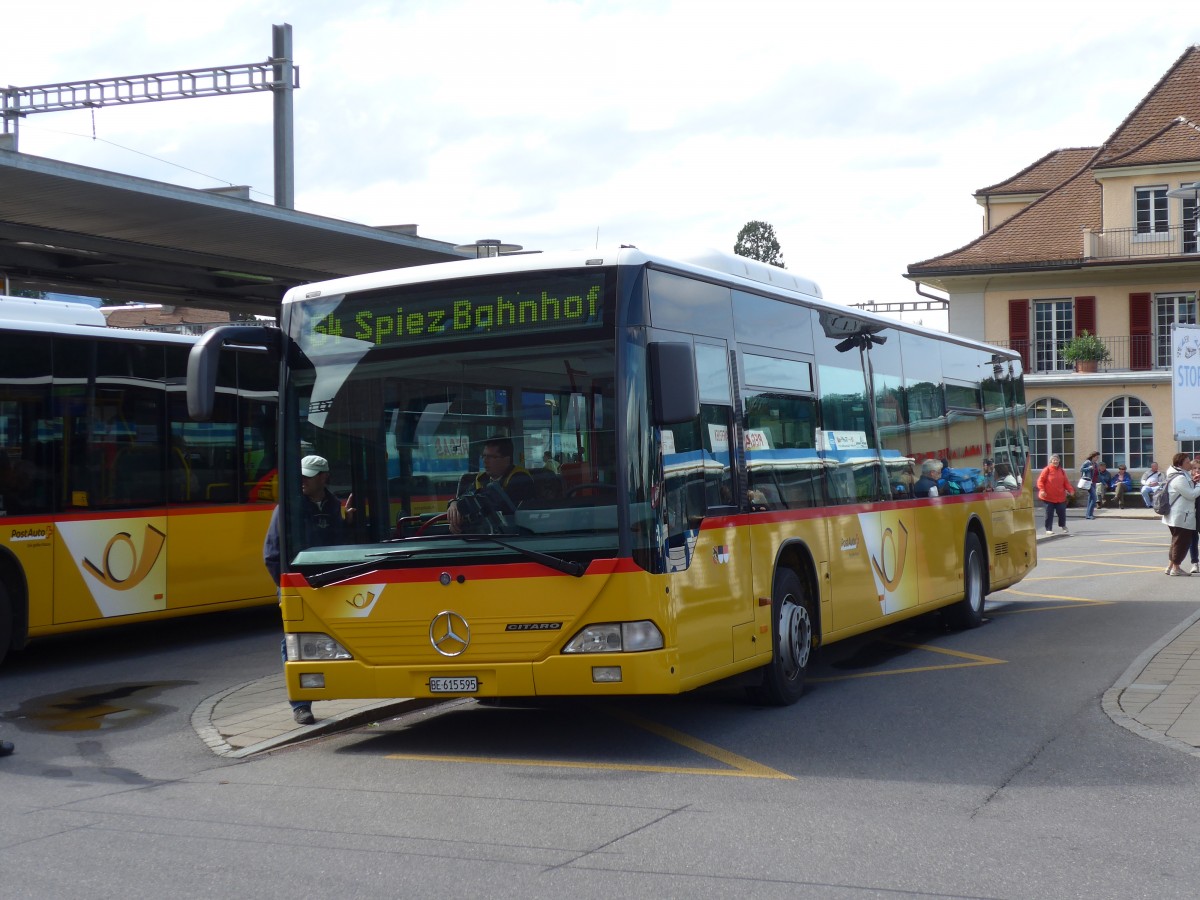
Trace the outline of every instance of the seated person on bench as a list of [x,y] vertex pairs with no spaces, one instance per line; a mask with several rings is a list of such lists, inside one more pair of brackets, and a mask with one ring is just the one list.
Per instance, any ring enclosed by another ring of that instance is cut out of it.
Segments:
[[1111,498],[1114,505],[1118,508],[1124,508],[1124,496],[1133,492],[1132,480],[1124,464],[1120,464],[1117,471],[1112,477],[1110,485],[1113,493]]

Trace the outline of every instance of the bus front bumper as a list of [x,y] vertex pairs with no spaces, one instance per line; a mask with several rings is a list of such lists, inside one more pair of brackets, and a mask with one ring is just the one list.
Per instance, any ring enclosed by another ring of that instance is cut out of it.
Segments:
[[635,694],[677,694],[683,689],[675,652],[669,649],[634,653],[560,655],[543,661],[472,666],[468,663],[454,663],[431,666],[389,666],[367,665],[357,660],[287,662],[285,667],[290,699],[297,700],[376,699],[446,697],[611,696]]

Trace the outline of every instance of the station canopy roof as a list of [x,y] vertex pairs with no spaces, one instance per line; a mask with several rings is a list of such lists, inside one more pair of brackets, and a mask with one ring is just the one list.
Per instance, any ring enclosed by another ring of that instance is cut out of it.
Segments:
[[163,183],[0,149],[0,277],[6,277],[9,291],[24,289],[141,302],[274,315],[284,292],[295,285],[346,275],[465,258],[451,243],[421,238],[412,233],[337,220],[236,197]]

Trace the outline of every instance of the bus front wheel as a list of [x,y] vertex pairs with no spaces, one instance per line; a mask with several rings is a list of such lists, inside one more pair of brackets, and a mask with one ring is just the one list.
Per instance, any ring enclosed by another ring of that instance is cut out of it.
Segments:
[[794,704],[802,695],[813,646],[813,611],[810,597],[800,577],[790,569],[780,571],[777,576],[772,599],[772,624],[773,660],[762,669],[762,681],[753,692],[755,700],[769,705],[782,706]]
[[983,624],[985,599],[984,572],[985,561],[982,544],[977,534],[968,532],[965,539],[963,563],[964,563],[964,597],[949,609],[952,625],[964,629],[974,628]]

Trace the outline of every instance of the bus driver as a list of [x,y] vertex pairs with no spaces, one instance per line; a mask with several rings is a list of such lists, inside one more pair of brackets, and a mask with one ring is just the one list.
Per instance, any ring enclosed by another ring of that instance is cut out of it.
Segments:
[[[507,437],[492,437],[485,441],[483,455],[483,471],[478,474],[472,483],[470,494],[484,494],[499,490],[503,493],[512,509],[534,496],[534,485],[532,477],[527,470],[513,464],[513,441]],[[474,525],[460,508],[461,497],[450,503],[447,509],[447,521],[452,532],[461,533]]]

